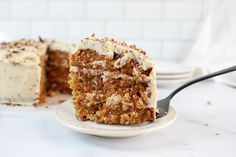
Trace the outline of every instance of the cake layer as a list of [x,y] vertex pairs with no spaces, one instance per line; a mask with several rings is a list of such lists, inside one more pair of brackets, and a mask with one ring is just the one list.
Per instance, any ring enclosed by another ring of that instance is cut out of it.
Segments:
[[155,109],[156,105],[149,106],[151,96],[151,92],[148,86],[148,79],[144,80],[136,80],[135,78],[125,74],[116,73],[105,71],[99,71],[93,70],[85,69],[78,73],[70,73],[71,80],[69,82],[73,90],[72,94],[74,98],[75,109],[77,110],[77,117],[83,120],[93,120],[101,123],[114,124],[139,124],[145,121],[154,121],[155,117]]
[[49,48],[47,55],[48,53],[48,57],[46,70],[47,82],[47,86],[46,88],[48,92],[47,91],[47,95],[53,95],[56,93],[54,92],[61,93],[71,93],[71,88],[70,90],[68,82],[69,68],[68,58],[69,56],[69,52],[66,52],[58,50],[50,50]]
[[50,48],[47,52],[48,57],[47,64],[48,66],[52,66],[61,67],[69,68],[69,63],[68,59],[69,55],[69,52],[57,50],[50,50]]
[[121,73],[125,73],[129,75],[138,75],[137,73],[143,74],[149,76],[151,71],[152,71],[152,67],[150,67],[145,70],[139,67],[139,65],[138,61],[131,57],[124,56],[123,54],[114,54],[113,58],[109,58],[108,56],[98,54],[95,50],[89,49],[82,50],[84,49],[77,51],[77,52],[70,56],[71,64],[72,67],[86,68],[90,69],[105,70],[113,71],[117,71]]
[[73,88],[73,96],[79,95],[78,101],[79,101],[85,105],[88,105],[89,102],[85,98],[87,93],[90,93],[95,96],[95,97],[88,99],[95,103],[103,101],[104,101],[112,95],[114,94],[119,95],[123,97],[127,95],[130,99],[129,103],[133,103],[135,106],[139,101],[139,106],[142,104],[144,107],[149,105],[148,102],[152,94],[148,86],[148,82],[147,81],[143,81],[135,80],[129,77],[122,77],[114,75],[106,76],[106,80],[104,82],[102,75],[97,75],[85,74],[78,76],[77,74],[71,73],[70,76],[72,78],[69,83],[70,83]]
[[[76,85],[73,89],[75,90],[87,92],[98,91],[100,90],[105,92],[109,92],[109,90],[113,90],[117,92],[120,91],[121,93],[125,93],[127,91],[133,91],[136,93],[138,93],[145,90],[148,90],[148,85],[150,81],[150,80],[141,80],[133,79],[135,78],[124,74],[119,74],[107,72],[108,71],[103,72],[89,73],[82,71],[79,73],[70,73],[70,77],[74,79],[69,80],[71,84],[76,84]],[[151,97],[151,91],[146,91],[150,93],[148,97]]]
[[77,117],[82,120],[91,120],[96,121],[100,123],[115,124],[140,124],[146,121],[154,121],[155,117],[155,108],[151,106],[148,106],[148,97],[150,97],[150,93],[146,92],[148,91],[147,83],[134,80],[128,78],[112,77],[108,78],[105,82],[102,81],[100,75],[85,75],[79,76],[75,74],[71,74],[71,78],[70,83],[73,90],[72,94],[74,98],[74,102],[77,113]]
[[113,58],[117,55],[122,55],[124,56],[124,60],[121,60],[121,65],[123,65],[123,63],[126,63],[126,59],[132,58],[138,62],[138,67],[144,70],[146,70],[153,67],[155,64],[147,57],[146,52],[139,48],[138,48],[134,45],[128,45],[124,42],[122,41],[118,41],[111,38],[107,38],[99,39],[94,35],[92,35],[92,37],[83,39],[78,47],[78,50],[83,50],[90,49],[95,51],[100,55],[106,56],[109,58]]
[[135,109],[124,110],[123,105],[121,104],[117,104],[115,108],[113,107],[107,106],[102,103],[91,106],[85,106],[78,103],[75,108],[76,110],[76,117],[80,120],[89,120],[94,121],[99,123],[112,124],[120,124],[127,125],[136,124],[140,124],[147,121],[151,122],[155,120],[155,112],[154,108],[149,108]]

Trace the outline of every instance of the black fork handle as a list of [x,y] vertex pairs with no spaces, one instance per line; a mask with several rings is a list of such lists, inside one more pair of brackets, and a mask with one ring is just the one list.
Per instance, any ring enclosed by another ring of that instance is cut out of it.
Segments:
[[191,85],[201,81],[204,80],[206,80],[213,77],[227,73],[234,71],[236,71],[236,66],[232,66],[232,67],[227,68],[213,73],[200,77],[190,81],[183,85],[178,88],[171,93],[168,97],[170,99],[180,91],[185,88]]

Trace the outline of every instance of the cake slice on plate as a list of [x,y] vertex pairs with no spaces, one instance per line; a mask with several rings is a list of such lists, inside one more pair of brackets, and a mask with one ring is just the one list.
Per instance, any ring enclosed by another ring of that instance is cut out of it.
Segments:
[[157,87],[156,89],[156,73],[155,64],[149,59],[144,51],[133,45],[129,46],[124,42],[117,41],[109,38],[99,39],[94,36],[82,40],[77,49],[69,58],[70,66],[70,78],[69,83],[72,90],[73,101],[76,112],[76,117],[81,120],[91,120],[99,123],[114,124],[122,124],[126,125],[135,124],[140,124],[147,121],[154,121],[156,117]]

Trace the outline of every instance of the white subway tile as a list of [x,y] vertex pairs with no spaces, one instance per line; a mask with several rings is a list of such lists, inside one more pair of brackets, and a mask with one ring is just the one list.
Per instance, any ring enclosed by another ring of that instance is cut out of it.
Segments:
[[32,18],[30,19],[39,18],[43,18],[47,17],[48,13],[48,8],[47,1],[28,1],[24,0],[24,1],[13,0],[12,3],[12,14],[14,18]]
[[0,18],[3,18],[10,17],[11,14],[10,11],[11,6],[9,1],[0,1]]
[[22,21],[16,20],[12,21],[8,20],[0,20],[0,32],[1,32],[7,36],[9,36],[10,39],[14,39],[25,38],[30,37],[30,29],[29,25],[27,21]]
[[116,1],[98,0],[88,0],[87,5],[88,17],[91,18],[121,18],[123,16],[124,8],[124,2],[122,1]]
[[44,38],[56,39],[59,38],[65,38],[66,36],[66,23],[63,21],[55,21],[49,20],[51,21],[43,20],[39,20],[37,21],[32,21],[31,30],[32,36],[35,37],[42,36]]
[[161,21],[159,22],[146,22],[144,25],[144,38],[147,39],[180,39],[181,37],[181,27],[180,23],[176,22],[166,22]]
[[189,39],[192,40],[196,39],[198,35],[202,25],[202,23],[198,22],[183,22],[182,25],[182,39],[187,40]]
[[135,21],[108,21],[106,27],[106,36],[109,36],[120,39],[137,39],[141,38],[142,32],[142,27],[141,22]]
[[197,20],[201,19],[203,12],[203,6],[202,2],[173,2],[168,2],[168,0],[165,4],[164,12],[165,16],[167,19],[180,20]]
[[126,16],[127,18],[136,19],[158,19],[162,18],[163,7],[163,3],[158,1],[128,1],[126,5]]
[[193,42],[177,41],[165,41],[163,44],[162,55],[163,59],[177,60],[181,60],[184,59],[191,50],[193,45]]
[[49,14],[51,18],[72,18],[85,17],[86,13],[86,5],[85,1],[67,1],[69,0],[57,1],[52,0],[50,1],[49,2]]
[[104,35],[104,23],[100,21],[85,21],[79,20],[81,21],[70,21],[68,24],[68,37],[72,39],[83,39],[83,38],[91,36],[94,32],[99,38],[100,36],[103,37]]

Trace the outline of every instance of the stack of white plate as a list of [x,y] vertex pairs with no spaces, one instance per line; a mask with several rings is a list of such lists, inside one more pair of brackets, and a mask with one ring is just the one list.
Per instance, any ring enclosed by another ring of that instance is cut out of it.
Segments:
[[230,86],[235,87],[236,87],[236,72],[233,72],[228,74],[222,75],[216,78],[216,81],[218,81]]
[[193,68],[190,67],[181,63],[167,62],[157,62],[157,85],[158,87],[167,86],[171,86],[180,85],[192,79],[193,72]]

